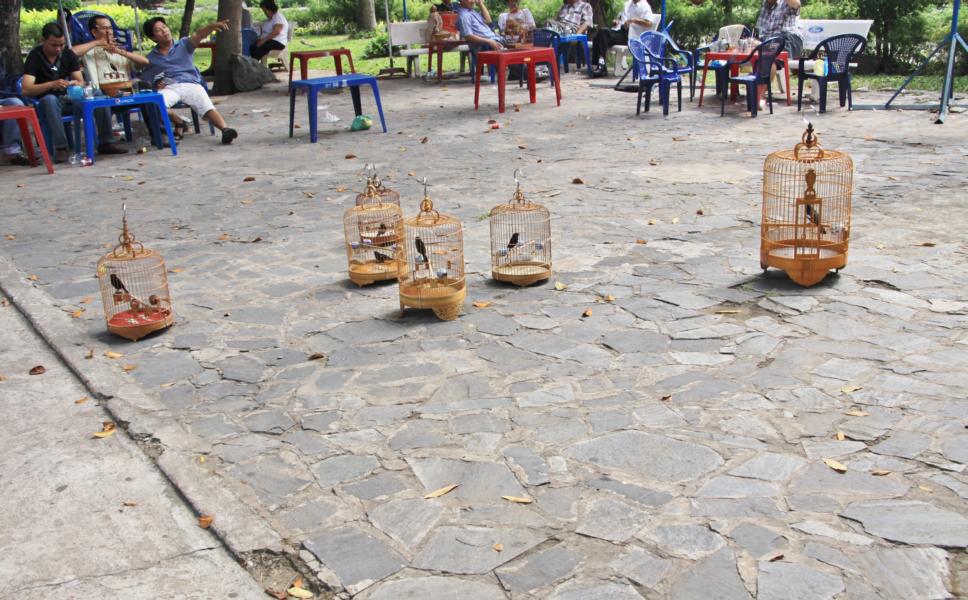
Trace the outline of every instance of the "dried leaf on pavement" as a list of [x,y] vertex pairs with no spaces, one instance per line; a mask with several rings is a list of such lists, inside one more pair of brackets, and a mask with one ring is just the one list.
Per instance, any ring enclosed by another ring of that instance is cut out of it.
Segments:
[[424,496],[424,499],[431,499],[440,497],[452,491],[457,488],[461,484],[450,484],[434,491]]
[[253,176],[246,176],[245,178],[244,176],[243,182],[252,182],[256,180],[257,179]]
[[295,598],[304,599],[310,599],[314,597],[313,593],[301,587],[293,586],[286,591],[291,596]]
[[75,400],[74,404],[82,404],[87,402],[88,401],[88,397],[85,396]]
[[841,431],[837,431],[836,435],[836,439],[839,441],[844,441],[845,439],[845,434]]
[[850,410],[845,412],[844,414],[849,416],[858,417],[864,417],[869,416],[869,413],[861,410],[853,409],[855,410]]
[[849,384],[845,385],[841,388],[841,392],[847,394],[863,389],[863,387],[858,385]]
[[840,473],[846,473],[848,469],[845,465],[835,460],[831,459],[824,459],[824,463],[830,468]]
[[554,286],[557,291],[562,291],[566,289],[567,289],[567,285],[557,280]]
[[357,158],[357,156],[355,154],[349,153],[345,155],[345,159],[347,159],[348,160]]
[[582,317],[584,318],[591,317],[593,313],[592,309],[590,308],[589,308],[584,311],[583,310]]
[[870,472],[871,475],[876,476],[884,476],[888,475],[892,472],[886,469],[878,468],[880,469],[875,469]]
[[214,519],[213,515],[206,515],[204,514],[199,516],[198,521],[199,527],[206,529],[210,527]]
[[648,243],[646,239],[645,239],[640,238],[636,240],[636,244],[641,244],[643,245]]
[[71,315],[74,318],[79,318],[86,312],[84,308],[80,308],[72,312]]
[[103,354],[107,357],[113,359],[122,358],[123,354],[118,352],[112,351],[107,351]]
[[582,184],[585,182],[580,178],[576,177],[572,179],[571,183],[574,184]]
[[424,136],[426,137],[421,138],[420,143],[422,144],[426,144],[428,141],[428,137]]
[[524,497],[520,497],[507,495],[503,495],[502,499],[515,503],[524,504],[529,504],[533,502],[532,498]]
[[503,550],[503,544],[499,543],[495,543],[492,548],[497,552],[502,552]]
[[126,372],[130,372],[136,369],[137,369],[137,365],[131,364],[125,364],[127,365],[122,365],[122,370]]
[[116,424],[110,421],[104,421],[102,424],[102,430],[93,434],[93,437],[98,438],[105,438],[110,436],[114,434],[116,430]]
[[481,308],[481,309],[489,307],[493,303],[490,301],[478,300],[473,302],[473,306],[476,308]]
[[30,375],[40,375],[45,373],[46,372],[46,368],[45,367],[41,365],[37,365],[30,369],[29,372]]
[[324,353],[318,352],[317,352],[310,354],[307,360],[311,361],[324,359],[326,356]]

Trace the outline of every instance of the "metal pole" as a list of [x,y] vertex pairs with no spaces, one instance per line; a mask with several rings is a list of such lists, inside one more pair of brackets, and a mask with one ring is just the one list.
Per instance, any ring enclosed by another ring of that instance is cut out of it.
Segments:
[[141,31],[139,13],[138,7],[137,0],[132,0],[132,4],[134,9],[135,27],[135,32],[139,50],[143,50],[142,34]]
[[666,15],[666,0],[662,0],[661,5],[661,11],[660,22],[659,26],[657,30],[661,32],[661,31],[665,31]]
[[960,36],[958,30],[958,22],[961,0],[955,0],[953,9],[951,27],[949,35],[950,39],[949,52],[945,77],[942,88],[942,94],[940,102],[939,114],[935,122],[939,124],[943,123],[947,113],[949,100],[953,94],[953,82],[955,55],[958,45],[958,41]]
[[70,48],[72,47],[72,41],[69,28],[67,22],[66,15],[63,8],[62,0],[58,0],[58,19],[64,33],[67,47]]

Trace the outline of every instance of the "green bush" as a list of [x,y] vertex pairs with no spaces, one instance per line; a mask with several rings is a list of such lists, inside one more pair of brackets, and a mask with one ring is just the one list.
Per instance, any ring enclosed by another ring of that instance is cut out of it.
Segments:
[[[20,34],[21,42],[25,46],[39,43],[43,26],[47,23],[57,21],[56,8],[41,10],[21,10]],[[84,10],[91,10],[104,13],[111,17],[121,29],[134,29],[134,9],[128,6],[110,5],[89,5],[84,7]],[[142,12],[142,18],[146,18]]]
[[363,53],[363,59],[383,58],[388,56],[389,38],[385,25],[380,24],[375,35],[367,45]]
[[[22,4],[22,9],[31,11],[48,10],[56,10],[58,6],[58,0],[24,0]],[[80,4],[80,0],[63,0],[61,5],[65,8],[74,11]]]

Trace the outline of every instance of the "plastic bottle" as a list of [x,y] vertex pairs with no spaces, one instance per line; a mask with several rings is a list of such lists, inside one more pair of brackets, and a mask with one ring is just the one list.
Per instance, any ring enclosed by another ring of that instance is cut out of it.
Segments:
[[818,54],[817,58],[814,63],[813,68],[814,74],[818,76],[827,76],[828,72],[828,64],[825,52],[822,49]]

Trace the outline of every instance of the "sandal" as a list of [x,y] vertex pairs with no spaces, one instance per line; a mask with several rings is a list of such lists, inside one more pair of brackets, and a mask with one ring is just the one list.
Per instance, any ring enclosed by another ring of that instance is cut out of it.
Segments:
[[181,120],[173,123],[173,135],[176,141],[180,141],[183,139],[184,135],[188,130],[188,125],[185,121]]
[[6,164],[14,166],[31,166],[31,162],[27,157],[22,154],[17,154],[8,159],[4,160]]

